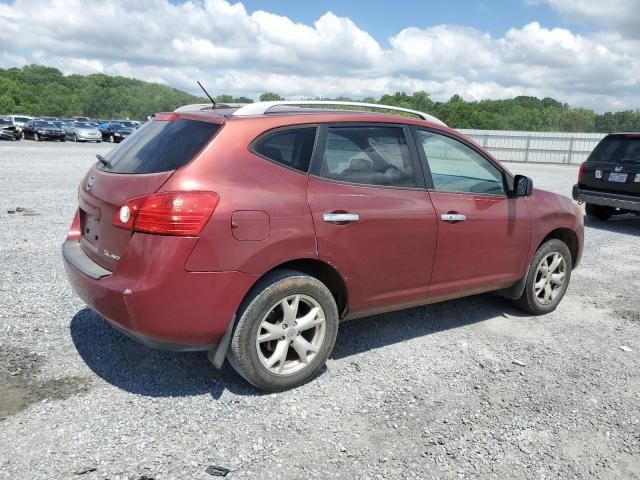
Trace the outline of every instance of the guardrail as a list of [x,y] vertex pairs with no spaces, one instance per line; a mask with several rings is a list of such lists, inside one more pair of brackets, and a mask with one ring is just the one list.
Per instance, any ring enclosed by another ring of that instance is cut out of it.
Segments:
[[529,163],[579,164],[585,161],[588,156],[605,134],[599,133],[562,133],[540,132],[506,131],[459,129],[459,131],[472,138],[501,161]]

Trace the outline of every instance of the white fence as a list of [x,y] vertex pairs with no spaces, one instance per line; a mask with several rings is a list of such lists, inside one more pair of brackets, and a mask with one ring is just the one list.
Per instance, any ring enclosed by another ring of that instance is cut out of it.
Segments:
[[600,133],[559,133],[537,132],[506,131],[459,129],[459,131],[471,137],[501,161],[520,162],[566,164],[581,164],[605,135]]

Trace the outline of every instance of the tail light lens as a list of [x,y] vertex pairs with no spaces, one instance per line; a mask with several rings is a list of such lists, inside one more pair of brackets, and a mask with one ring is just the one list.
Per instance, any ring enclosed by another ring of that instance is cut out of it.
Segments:
[[585,165],[585,163],[582,163],[579,168],[578,177],[578,182],[580,185],[583,181]]
[[114,215],[113,224],[117,227],[139,232],[167,235],[188,236],[198,236],[215,210],[219,202],[218,194],[211,192],[168,192],[130,199],[119,206]]

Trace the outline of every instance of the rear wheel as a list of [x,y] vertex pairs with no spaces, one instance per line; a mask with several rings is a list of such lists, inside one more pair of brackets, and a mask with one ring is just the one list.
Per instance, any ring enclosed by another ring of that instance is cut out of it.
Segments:
[[338,330],[338,313],[334,298],[325,285],[318,280],[303,273],[291,270],[282,270],[270,274],[257,284],[245,300],[239,311],[239,319],[232,338],[228,358],[234,369],[253,385],[263,390],[280,391],[298,386],[309,380],[325,363],[333,348]]
[[606,221],[614,214],[615,210],[614,208],[600,205],[586,204],[585,208],[587,217],[591,220],[602,221]]
[[541,315],[554,311],[562,299],[568,287],[572,269],[572,258],[569,249],[565,243],[555,238],[544,243],[538,250],[535,255],[528,273],[525,289],[521,297],[514,302],[518,307],[528,313],[535,315]]

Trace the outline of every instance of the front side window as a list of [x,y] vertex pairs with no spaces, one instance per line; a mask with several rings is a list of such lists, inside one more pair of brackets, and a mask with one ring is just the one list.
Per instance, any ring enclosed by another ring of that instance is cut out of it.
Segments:
[[280,130],[269,134],[258,141],[253,149],[258,154],[271,160],[304,173],[308,171],[314,146],[316,134],[316,127],[302,127],[293,129]]
[[471,193],[478,194],[505,194],[502,174],[493,164],[468,146],[450,137],[423,130],[418,130],[418,143],[422,148],[427,159],[433,182],[435,191]]
[[380,186],[409,187],[417,187],[407,141],[402,127],[370,126],[365,127],[329,127],[324,155],[320,175],[326,178],[351,183]]

